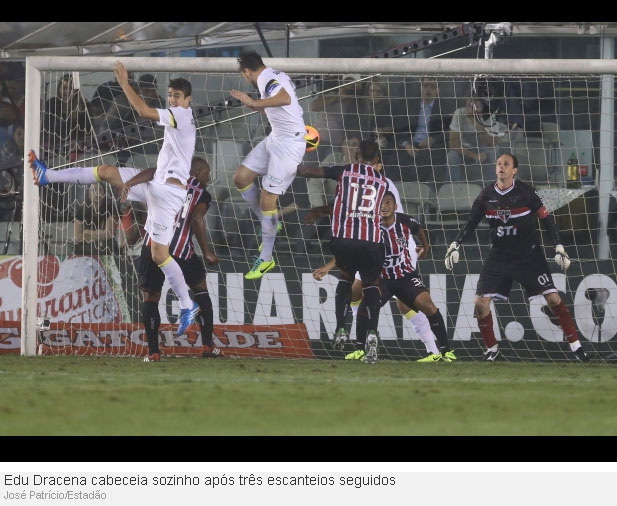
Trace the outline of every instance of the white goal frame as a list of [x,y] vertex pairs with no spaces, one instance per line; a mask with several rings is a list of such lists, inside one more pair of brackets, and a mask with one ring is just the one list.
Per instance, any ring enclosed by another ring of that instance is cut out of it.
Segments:
[[[614,121],[613,114],[614,80],[609,78],[617,73],[617,61],[602,59],[415,59],[353,58],[329,59],[311,58],[264,58],[265,65],[288,73],[337,74],[355,73],[372,74],[388,73],[422,75],[497,74],[520,75],[534,74],[577,75],[602,75],[602,95],[600,163],[599,178],[596,182],[600,195],[600,258],[608,258],[607,222],[610,193],[613,188],[613,141]],[[31,173],[27,159],[27,152],[31,149],[39,152],[41,100],[41,71],[102,71],[113,72],[114,62],[121,61],[129,71],[142,72],[162,71],[195,73],[220,72],[238,72],[237,58],[164,58],[134,57],[49,57],[33,56],[26,58],[26,105],[24,171],[22,283],[21,355],[31,356],[37,354],[37,281],[39,206],[39,188],[31,183]]]

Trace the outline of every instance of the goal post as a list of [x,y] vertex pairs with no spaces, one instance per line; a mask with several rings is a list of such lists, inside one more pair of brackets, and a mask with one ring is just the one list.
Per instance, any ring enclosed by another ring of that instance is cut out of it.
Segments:
[[[158,92],[162,95],[170,75],[188,77],[193,84],[193,107],[198,120],[196,154],[208,155],[217,180],[211,188],[216,204],[206,215],[217,226],[209,231],[215,247],[228,254],[219,270],[208,270],[208,285],[213,298],[226,295],[226,308],[215,300],[215,325],[228,325],[226,345],[235,342],[238,353],[251,356],[249,342],[269,351],[253,356],[339,357],[330,347],[333,309],[322,302],[325,292],[333,297],[333,276],[319,285],[309,273],[330,258],[327,241],[316,239],[296,219],[294,237],[278,238],[274,253],[285,257],[281,272],[268,274],[260,284],[245,284],[241,276],[253,250],[258,224],[244,208],[229,175],[238,161],[266,134],[268,122],[257,113],[249,112],[229,100],[230,89],[247,89],[240,76],[236,58],[65,57],[35,57],[26,58],[26,103],[21,314],[21,354],[34,356],[39,348],[41,308],[41,284],[50,285],[64,266],[69,269],[75,203],[84,201],[83,195],[68,188],[46,191],[33,185],[27,158],[27,150],[48,150],[51,170],[75,166],[91,166],[117,159],[127,166],[155,159],[161,131],[151,133],[113,93],[104,99],[114,106],[95,116],[89,106],[100,87],[113,78],[114,63],[120,61],[135,75],[153,74],[158,80]],[[343,127],[345,140],[353,135],[396,138],[396,142],[414,133],[404,128],[411,114],[409,90],[419,90],[419,78],[432,75],[454,106],[442,115],[448,118],[470,98],[476,78],[517,83],[530,80],[538,91],[544,82],[554,95],[547,98],[566,108],[552,111],[552,119],[537,136],[525,134],[517,144],[529,179],[534,183],[534,169],[539,163],[547,175],[543,196],[565,233],[569,233],[580,263],[574,269],[580,286],[574,292],[566,278],[557,277],[560,291],[570,291],[579,329],[590,342],[613,354],[616,350],[607,336],[613,323],[617,329],[617,279],[607,246],[595,251],[596,243],[608,245],[609,200],[613,185],[612,163],[614,147],[611,116],[617,61],[609,60],[338,58],[264,58],[265,65],[286,72],[295,80],[307,125],[319,120],[313,101],[350,85],[345,76],[358,83],[380,81],[391,92],[382,97],[360,96],[371,107],[347,113],[360,127]],[[436,305],[442,309],[455,350],[460,344],[471,359],[479,354],[480,346],[466,296],[473,292],[488,239],[483,229],[463,247],[465,256],[452,274],[443,269],[444,245],[465,222],[473,192],[485,180],[469,178],[461,196],[461,186],[437,178],[437,168],[428,166],[430,191],[401,178],[396,181],[408,211],[419,213],[433,245],[433,257],[420,264]],[[126,335],[133,335],[139,295],[128,289],[137,279],[133,262],[138,250],[123,250],[120,258],[108,245],[103,253],[88,252],[73,264],[87,270],[72,297],[81,304],[99,284],[106,293],[99,304],[106,317],[94,321],[80,313],[81,325],[126,325]],[[501,339],[511,341],[515,359],[566,359],[550,346],[561,339],[533,304],[529,313],[518,299],[501,312],[508,325]],[[381,342],[390,358],[413,358],[423,350],[414,332],[386,305]],[[74,75],[79,97],[87,106],[82,120],[73,121],[61,110],[43,115],[46,102],[55,96],[57,85],[65,74]],[[567,179],[568,150],[576,155],[577,166],[603,167],[591,172],[586,187],[570,188]],[[310,189],[299,191],[295,185],[281,206],[282,221],[308,207]],[[82,146],[70,152],[47,139],[56,117],[68,117],[66,138]],[[141,353],[140,347],[127,344],[120,353],[117,341],[84,334],[87,347],[129,355]],[[386,175],[403,172],[404,148],[385,144],[381,149],[390,155]],[[605,307],[600,325],[596,300],[584,298],[600,287],[615,295]],[[282,344],[268,334],[268,327],[293,336],[300,325],[303,337],[291,337]],[[47,241],[58,244],[59,258],[51,267],[41,260],[51,251]],[[178,345],[170,331],[162,330],[163,337],[183,351],[196,344],[190,338]],[[112,195],[108,213],[121,224],[124,212]],[[306,162],[322,163],[326,157],[319,148]],[[600,109],[600,125],[588,104],[597,99]],[[531,345],[521,346],[521,332],[526,336],[540,335]],[[576,203],[595,192],[599,206],[589,208],[591,200]],[[330,126],[326,114],[322,119],[324,137]],[[583,115],[590,128],[575,128]],[[71,312],[66,322],[77,322],[77,311]],[[518,315],[527,322],[536,318],[540,324],[518,323]],[[380,113],[376,107],[378,99],[387,106]],[[443,124],[442,136],[449,137],[448,124]],[[106,115],[119,116],[116,127]],[[277,354],[285,346],[291,347],[289,354]],[[537,94],[530,99],[541,101],[548,97]],[[579,104],[586,103],[586,110],[577,110]],[[451,167],[443,161],[446,176]],[[160,302],[172,308],[173,300]],[[587,231],[592,240],[581,239]],[[49,309],[57,302],[46,300]],[[590,227],[588,214],[596,220]],[[73,346],[67,338],[65,348]]]

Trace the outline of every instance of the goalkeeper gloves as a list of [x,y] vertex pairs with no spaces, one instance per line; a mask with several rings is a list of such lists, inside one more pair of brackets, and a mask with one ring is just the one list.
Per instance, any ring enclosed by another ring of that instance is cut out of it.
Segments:
[[564,272],[567,270],[571,262],[568,255],[565,251],[563,245],[560,244],[555,246],[555,258],[554,256],[555,261]]
[[457,263],[459,259],[459,252],[460,244],[456,241],[451,243],[446,253],[445,260],[445,265],[448,270],[452,270],[455,263]]

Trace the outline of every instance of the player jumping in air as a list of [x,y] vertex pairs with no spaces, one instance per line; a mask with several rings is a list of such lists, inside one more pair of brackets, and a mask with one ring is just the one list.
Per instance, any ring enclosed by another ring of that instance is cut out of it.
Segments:
[[[190,82],[182,78],[170,80],[168,91],[168,109],[155,109],[150,107],[138,96],[129,83],[127,70],[121,62],[116,62],[114,69],[116,78],[127,98],[140,117],[150,119],[165,127],[163,145],[157,160],[157,168],[152,180],[132,187],[126,196],[130,199],[147,203],[147,219],[145,228],[151,237],[152,259],[163,271],[179,300],[181,308],[178,330],[178,335],[182,334],[192,322],[199,310],[199,305],[192,301],[180,267],[170,254],[169,246],[175,230],[176,216],[182,209],[187,197],[186,185],[195,148],[196,132],[192,111],[190,106],[192,89]],[[42,161],[37,159],[34,152],[30,150],[29,161],[36,184],[40,186],[58,182],[84,184],[107,182],[121,191],[124,183],[140,172],[133,168],[120,171],[117,166],[104,165],[93,167],[77,167],[55,171],[48,169]]]
[[386,179],[381,172],[382,165],[379,147],[374,141],[365,140],[360,143],[356,163],[340,166],[311,168],[302,166],[298,167],[298,175],[305,177],[324,177],[337,180],[336,195],[333,206],[331,250],[334,254],[337,265],[341,271],[341,276],[335,293],[336,333],[345,328],[346,309],[351,301],[351,292],[354,275],[358,270],[362,281],[363,298],[358,311],[356,350],[356,359],[363,359],[368,363],[374,363],[377,359],[377,326],[380,308],[380,292],[377,286],[384,261],[384,249],[379,212],[383,198],[388,186]]
[[[222,350],[213,343],[213,309],[206,282],[206,274],[202,261],[194,254],[193,235],[195,235],[205,260],[210,264],[218,263],[216,255],[209,249],[206,238],[204,216],[210,205],[212,198],[206,189],[210,176],[210,165],[202,158],[196,157],[192,159],[191,176],[187,181],[188,194],[187,198],[188,206],[179,216],[174,228],[174,234],[170,244],[170,252],[182,270],[185,279],[194,294],[195,299],[201,310],[196,319],[200,325],[202,341],[202,357],[219,357],[223,355]],[[152,259],[149,233],[143,242],[139,264],[139,278],[138,283],[144,295],[142,310],[142,316],[148,343],[148,356],[143,360],[147,362],[160,361],[159,337],[158,332],[161,320],[159,309],[159,302],[164,281],[164,274]],[[145,169],[133,180],[127,181],[124,188],[126,194],[134,184],[140,184],[142,178],[149,171],[153,174],[155,169]]]
[[571,350],[579,361],[589,361],[580,343],[572,317],[554,285],[550,271],[540,243],[535,223],[536,216],[543,221],[555,246],[555,261],[564,272],[570,266],[570,260],[561,243],[556,225],[537,192],[528,184],[514,179],[518,166],[518,159],[513,154],[503,154],[496,162],[497,181],[484,189],[474,202],[469,220],[446,252],[445,263],[447,269],[452,270],[454,264],[458,262],[460,246],[472,233],[482,218],[486,218],[490,226],[492,245],[489,255],[483,266],[477,286],[475,302],[475,312],[481,334],[488,351],[484,353],[486,361],[495,361],[500,354],[494,333],[490,304],[492,297],[507,301],[513,281],[518,281],[524,288],[528,299],[544,296],[551,310],[557,317]]
[[[234,175],[234,182],[249,206],[261,221],[262,241],[260,254],[249,272],[245,275],[245,279],[258,279],[276,266],[272,255],[278,224],[277,202],[294,180],[298,166],[301,162],[306,148],[303,112],[296,97],[294,84],[285,73],[266,67],[258,53],[250,52],[241,55],[238,59],[241,73],[248,82],[259,90],[260,98],[255,100],[247,94],[234,89],[230,94],[251,109],[265,113],[272,129],[271,133],[256,146],[244,159]],[[263,176],[261,192],[253,181],[258,176]]]

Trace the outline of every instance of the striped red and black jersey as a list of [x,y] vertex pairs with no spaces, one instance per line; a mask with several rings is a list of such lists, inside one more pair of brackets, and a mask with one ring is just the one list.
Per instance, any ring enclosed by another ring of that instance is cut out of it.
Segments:
[[540,196],[530,184],[514,179],[512,186],[504,190],[499,189],[496,183],[487,186],[477,197],[472,207],[469,221],[474,227],[485,217],[488,221],[491,234],[492,254],[511,256],[540,245],[539,235],[536,226],[536,217],[543,219],[547,217],[549,213]]
[[412,236],[418,233],[421,229],[421,225],[418,220],[408,215],[401,213],[395,213],[395,220],[393,224],[388,227],[381,226],[383,241],[385,245],[385,259],[381,277],[385,279],[398,279],[403,277],[407,274],[415,272],[414,271],[410,247],[415,249],[415,243]]
[[388,188],[388,184],[384,176],[370,165],[355,163],[350,165],[326,167],[324,173],[326,178],[337,180],[336,196],[333,204],[332,227],[332,237],[351,239],[357,239],[372,242],[381,242],[380,218],[379,211],[383,197]]
[[[194,210],[197,205],[201,203],[206,204],[206,209],[209,208],[212,198],[201,183],[194,177],[190,176],[187,182],[187,195],[185,203],[182,209],[178,214],[174,225],[175,231],[169,247],[170,254],[175,257],[188,260],[193,256],[194,250],[192,239],[193,234],[191,218]],[[150,237],[147,233],[145,239],[146,244],[150,245]]]

